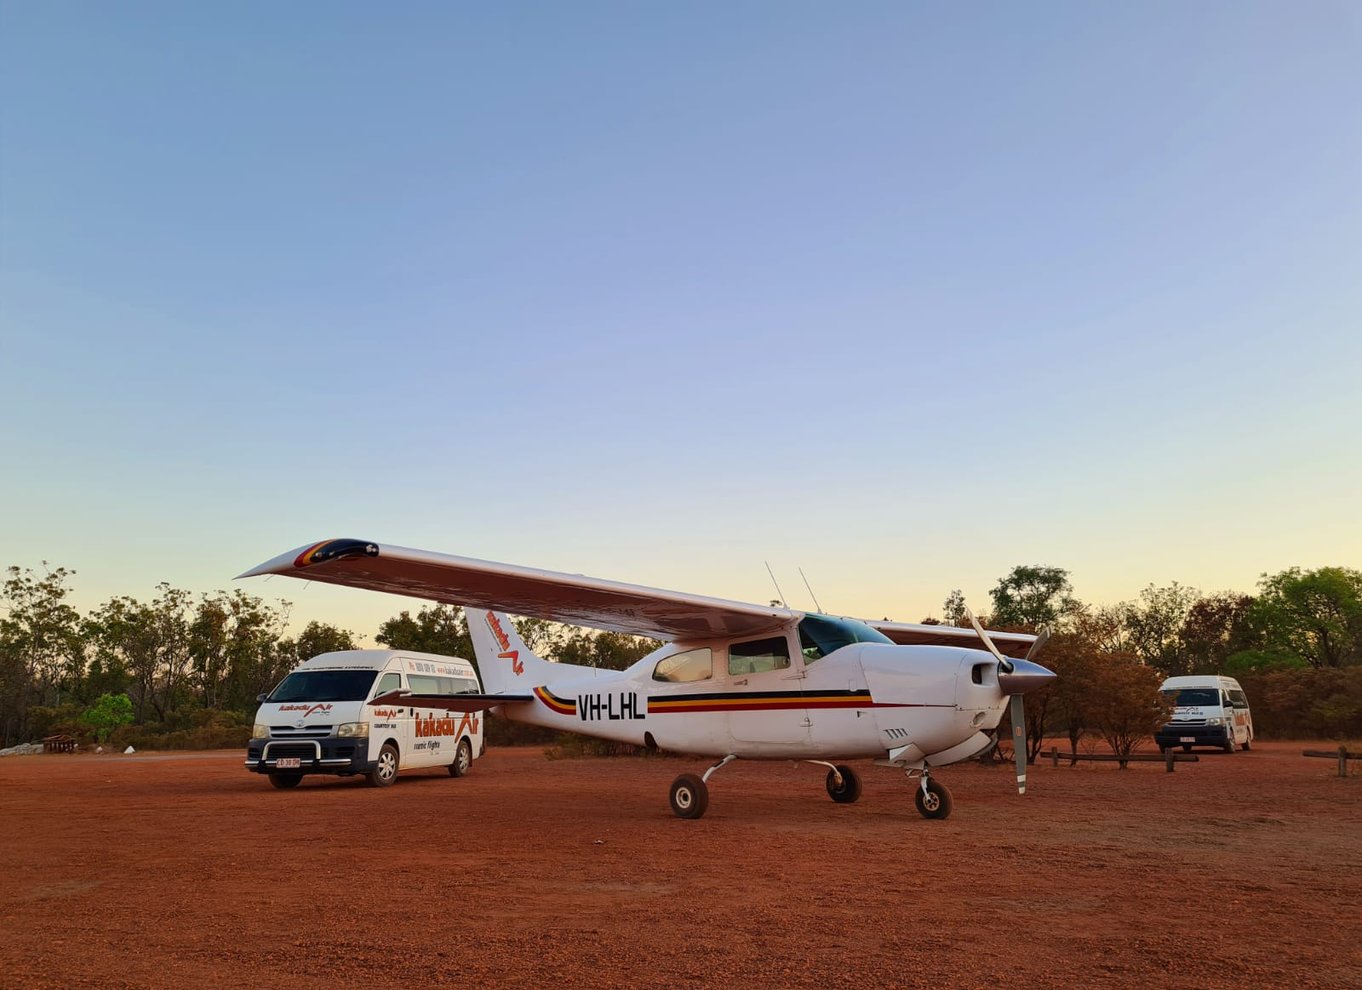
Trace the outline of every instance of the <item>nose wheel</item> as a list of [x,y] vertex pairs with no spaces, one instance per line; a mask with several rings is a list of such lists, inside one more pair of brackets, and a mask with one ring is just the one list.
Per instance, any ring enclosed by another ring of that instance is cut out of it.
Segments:
[[943,820],[949,816],[953,807],[953,801],[949,790],[943,785],[925,775],[921,779],[921,785],[915,793],[915,803],[918,811],[925,819]]
[[700,777],[693,774],[682,774],[676,778],[671,787],[669,797],[671,808],[676,816],[685,819],[698,819],[704,815],[708,804],[708,787]]

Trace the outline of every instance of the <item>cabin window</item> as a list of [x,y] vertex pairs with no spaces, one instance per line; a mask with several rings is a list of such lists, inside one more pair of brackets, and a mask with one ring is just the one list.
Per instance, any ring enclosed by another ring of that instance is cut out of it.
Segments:
[[713,675],[713,664],[712,651],[708,648],[700,648],[666,657],[658,661],[653,673],[653,680],[677,683],[686,683],[710,679]]
[[729,674],[740,675],[789,668],[791,664],[788,640],[783,636],[732,644],[729,648]]
[[1246,696],[1242,690],[1237,690],[1231,689],[1227,692],[1234,708],[1247,709],[1249,707]]
[[401,686],[400,673],[393,672],[383,674],[375,694],[377,696],[393,691],[400,690]]

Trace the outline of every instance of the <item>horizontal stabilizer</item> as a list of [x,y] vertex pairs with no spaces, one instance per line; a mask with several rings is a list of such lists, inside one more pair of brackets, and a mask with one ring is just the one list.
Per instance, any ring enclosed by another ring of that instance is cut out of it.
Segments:
[[418,708],[436,708],[453,711],[469,712],[482,711],[502,705],[532,702],[533,695],[487,694],[415,694],[404,691],[391,691],[376,697],[369,702],[370,706],[387,705],[400,705]]

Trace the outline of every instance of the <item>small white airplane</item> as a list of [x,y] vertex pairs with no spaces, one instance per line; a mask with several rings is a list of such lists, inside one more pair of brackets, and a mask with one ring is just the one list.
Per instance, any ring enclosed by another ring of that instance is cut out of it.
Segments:
[[[826,788],[833,801],[850,804],[860,797],[861,781],[842,760],[872,758],[917,780],[915,803],[923,817],[943,820],[952,810],[951,792],[932,777],[932,769],[973,758],[988,748],[1010,698],[1019,792],[1025,793],[1026,766],[1022,694],[1053,679],[1054,673],[1031,661],[1045,637],[986,631],[970,616],[975,628],[864,621],[771,606],[762,606],[343,538],[312,544],[274,558],[239,576],[282,575],[464,605],[485,694],[435,695],[394,692],[373,699],[372,705],[401,703],[458,711],[492,710],[509,719],[667,751],[719,758],[703,775],[681,774],[670,787],[670,807],[681,818],[699,818],[707,811],[709,777],[735,759],[801,761],[827,767]],[[525,646],[507,612],[659,639],[666,643],[622,672],[544,661]],[[1005,656],[1003,650],[1026,653],[1022,659]]]

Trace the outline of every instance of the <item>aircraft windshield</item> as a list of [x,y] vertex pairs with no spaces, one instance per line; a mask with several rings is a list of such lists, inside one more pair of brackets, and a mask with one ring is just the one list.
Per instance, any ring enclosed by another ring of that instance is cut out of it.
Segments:
[[375,670],[310,670],[291,673],[277,686],[266,700],[271,703],[294,702],[331,702],[364,700],[377,675]]
[[1192,707],[1215,706],[1220,705],[1220,692],[1213,688],[1189,688],[1178,690],[1166,690],[1161,692],[1164,696],[1172,701],[1176,707]]
[[809,614],[801,621],[798,628],[805,663],[811,663],[845,646],[860,642],[893,644],[891,639],[860,621],[823,615]]

